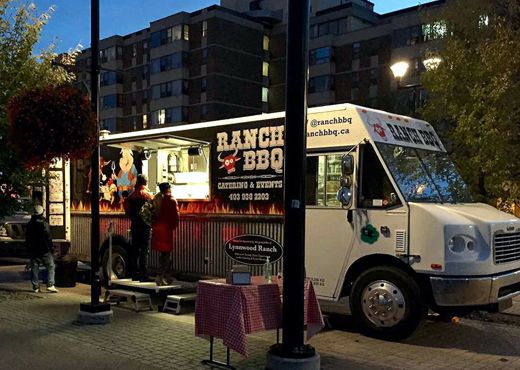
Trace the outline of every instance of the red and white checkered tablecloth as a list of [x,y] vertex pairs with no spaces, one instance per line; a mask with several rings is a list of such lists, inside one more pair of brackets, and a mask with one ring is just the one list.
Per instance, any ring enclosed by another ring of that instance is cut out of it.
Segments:
[[[200,281],[198,284],[195,314],[195,335],[200,336],[211,336],[222,339],[224,345],[246,357],[248,356],[247,339],[247,334],[258,331],[275,329],[281,327],[282,320],[281,285],[275,277],[272,283],[266,283],[263,277],[252,277],[252,284],[243,286],[226,284],[224,279],[205,281]],[[307,340],[324,327],[321,311],[311,282],[307,280],[305,287],[305,322],[307,326]]]

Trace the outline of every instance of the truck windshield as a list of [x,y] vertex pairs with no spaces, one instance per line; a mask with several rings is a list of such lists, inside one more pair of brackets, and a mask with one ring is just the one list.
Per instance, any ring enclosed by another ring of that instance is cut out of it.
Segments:
[[376,143],[377,146],[392,175],[406,200],[418,202],[435,202],[458,203],[471,202],[472,198],[467,186],[458,173],[453,163],[445,152],[440,152],[393,145],[381,143]]

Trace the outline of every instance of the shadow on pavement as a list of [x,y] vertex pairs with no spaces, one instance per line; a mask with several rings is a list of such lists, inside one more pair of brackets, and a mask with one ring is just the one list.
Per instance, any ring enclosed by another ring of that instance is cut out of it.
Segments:
[[482,324],[473,322],[470,320],[464,320],[457,324],[442,322],[436,322],[428,321],[423,323],[413,335],[400,343],[417,346],[433,348],[458,349],[474,353],[495,355],[502,356],[520,356],[520,346],[515,346],[514,338],[501,335],[494,335],[494,331],[502,331],[503,328],[492,326],[488,326],[481,328]]

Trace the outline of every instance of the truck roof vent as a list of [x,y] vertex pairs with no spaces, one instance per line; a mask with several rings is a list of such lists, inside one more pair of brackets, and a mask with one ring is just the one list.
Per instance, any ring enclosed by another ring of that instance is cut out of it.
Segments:
[[405,253],[406,251],[407,242],[406,235],[406,231],[404,230],[396,230],[395,233],[396,236],[395,241],[395,251],[398,253]]

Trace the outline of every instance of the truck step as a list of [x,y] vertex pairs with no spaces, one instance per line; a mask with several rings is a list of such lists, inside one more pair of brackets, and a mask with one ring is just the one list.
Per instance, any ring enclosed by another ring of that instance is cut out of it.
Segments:
[[140,303],[145,305],[144,309],[152,310],[152,304],[151,299],[149,294],[132,291],[128,290],[116,289],[110,289],[106,290],[105,297],[105,302],[110,302],[113,298],[118,306],[122,298],[126,299],[130,298],[134,301],[135,307],[135,312],[141,311],[142,306],[141,308]]
[[163,312],[172,311],[177,315],[181,312],[181,303],[189,301],[196,301],[196,293],[187,293],[183,294],[167,295],[163,308]]

